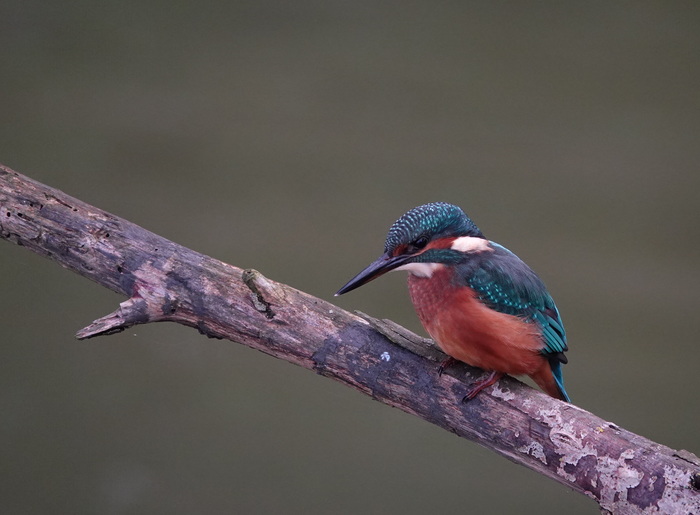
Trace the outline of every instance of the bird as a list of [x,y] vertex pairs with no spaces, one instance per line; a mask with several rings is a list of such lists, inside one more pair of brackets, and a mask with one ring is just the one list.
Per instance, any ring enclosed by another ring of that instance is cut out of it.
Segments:
[[488,376],[472,384],[462,401],[470,400],[505,375],[527,375],[547,394],[562,401],[571,402],[564,386],[561,366],[569,361],[564,353],[568,350],[565,331],[561,317],[552,297],[538,275],[515,254],[503,246],[486,238],[477,226],[459,206],[443,202],[433,202],[413,208],[400,217],[389,229],[383,254],[337,291],[336,296],[347,293],[393,270],[408,271],[408,288],[413,305],[423,326],[444,353],[449,357],[438,369],[439,375],[457,360],[489,372]]

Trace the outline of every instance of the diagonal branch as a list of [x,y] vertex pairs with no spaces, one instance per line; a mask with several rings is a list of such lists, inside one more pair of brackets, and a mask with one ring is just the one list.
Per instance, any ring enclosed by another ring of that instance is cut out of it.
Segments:
[[438,378],[435,364],[446,357],[430,342],[391,322],[345,311],[325,301],[269,279],[254,270],[242,270],[186,248],[0,165],[0,236],[40,254],[128,298],[113,312],[77,332],[78,339],[110,334],[140,323],[171,321],[194,327],[208,337],[229,339],[335,379],[386,404],[396,407],[488,448],[596,500],[603,511],[618,513],[700,513],[700,460],[689,451],[675,451],[623,429],[573,405],[558,401],[507,377],[467,404],[458,402],[469,385],[481,372],[466,365],[452,368]]

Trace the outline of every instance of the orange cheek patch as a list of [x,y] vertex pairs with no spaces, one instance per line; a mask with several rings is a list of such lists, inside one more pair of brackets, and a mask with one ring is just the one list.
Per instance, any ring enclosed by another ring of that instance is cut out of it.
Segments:
[[452,243],[454,240],[454,238],[442,238],[430,242],[424,249],[424,251],[431,249],[442,249],[451,248]]
[[406,252],[407,248],[407,245],[403,244],[398,246],[394,249],[392,253],[392,257],[396,257],[397,256],[402,255]]

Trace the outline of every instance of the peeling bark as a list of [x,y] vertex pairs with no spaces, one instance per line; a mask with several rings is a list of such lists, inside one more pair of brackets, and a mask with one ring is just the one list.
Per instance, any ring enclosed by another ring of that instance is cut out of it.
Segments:
[[203,255],[158,236],[138,226],[32,180],[0,165],[0,237],[40,254],[128,298],[116,310],[77,332],[80,339],[115,333],[137,324],[170,321],[194,327],[208,337],[229,339],[335,379],[378,400],[429,421],[460,436],[473,441],[594,499],[605,513],[676,513],[700,515],[700,459],[689,451],[676,451],[623,429],[573,405],[557,401],[507,376],[469,403],[460,403],[463,394],[482,372],[466,365],[452,366],[439,378],[436,365],[446,357],[434,344],[387,320],[378,320],[361,313],[349,313],[325,301],[269,279],[254,270],[243,270]]

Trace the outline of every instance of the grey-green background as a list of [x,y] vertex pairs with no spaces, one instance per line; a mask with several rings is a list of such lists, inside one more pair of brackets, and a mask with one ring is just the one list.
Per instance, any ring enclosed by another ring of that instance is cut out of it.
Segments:
[[[697,390],[700,268],[698,236],[700,169],[700,5],[696,2],[239,2],[123,2],[6,0],[0,6],[0,162],[182,244],[240,267],[254,267],[270,277],[350,308],[393,319],[422,334],[400,274],[393,274],[337,300],[331,294],[381,252],[387,227],[409,207],[440,199],[462,205],[489,237],[513,249],[542,275],[560,306],[569,334],[571,351],[564,377],[575,404],[668,446],[700,452]],[[144,325],[114,336],[78,343],[74,331],[112,310],[124,299],[19,247],[0,242],[0,512],[5,513],[137,514],[244,513],[597,513],[593,502],[475,445],[319,376],[230,342],[210,341],[192,330],[170,324]]]

